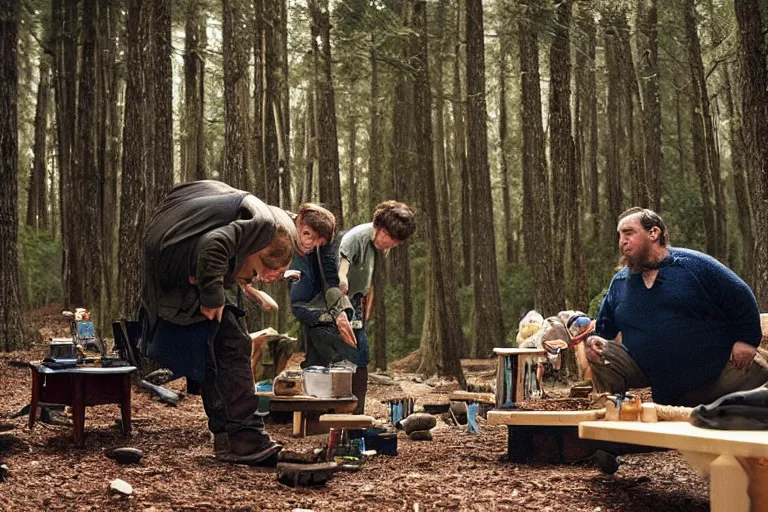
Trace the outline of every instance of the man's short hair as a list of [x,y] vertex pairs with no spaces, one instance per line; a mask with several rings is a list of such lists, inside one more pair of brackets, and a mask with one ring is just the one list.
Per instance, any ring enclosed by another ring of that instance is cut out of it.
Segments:
[[637,215],[642,226],[646,231],[650,231],[654,227],[659,227],[660,233],[658,240],[661,246],[666,246],[669,240],[669,233],[665,224],[660,215],[650,209],[639,207],[632,207],[623,212],[618,219],[618,224],[625,218],[630,216]]
[[260,257],[262,262],[267,269],[273,270],[277,270],[287,266],[291,263],[295,247],[293,239],[288,231],[284,226],[278,225],[275,235],[269,245],[263,249]]
[[390,236],[400,241],[405,241],[413,234],[416,228],[414,218],[414,214],[410,207],[405,203],[389,200],[381,203],[376,206],[373,217],[373,226],[376,228],[382,228],[386,230]]
[[299,208],[298,217],[301,222],[315,231],[317,235],[325,239],[327,243],[332,242],[335,236],[336,224],[336,220],[334,214],[325,208],[315,203],[308,202],[302,204]]

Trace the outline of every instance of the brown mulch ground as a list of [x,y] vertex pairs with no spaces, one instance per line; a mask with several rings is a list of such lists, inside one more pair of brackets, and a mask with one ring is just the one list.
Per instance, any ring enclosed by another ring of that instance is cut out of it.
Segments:
[[[0,484],[0,510],[137,510],[142,511],[189,510],[292,510],[298,508],[320,510],[522,510],[613,511],[708,510],[707,484],[690,470],[679,455],[669,452],[622,456],[622,468],[613,476],[603,475],[588,462],[551,466],[524,466],[506,461],[506,428],[481,424],[481,434],[468,434],[465,429],[438,423],[433,442],[414,442],[400,433],[398,457],[378,456],[368,460],[359,473],[339,473],[322,489],[294,489],[278,484],[273,470],[218,463],[213,457],[205,416],[199,396],[187,396],[178,407],[169,407],[134,389],[132,409],[134,434],[128,439],[121,434],[114,420],[120,416],[117,406],[88,407],[86,414],[86,446],[81,449],[72,448],[72,426],[37,424],[33,430],[26,429],[26,417],[11,418],[29,401],[30,376],[25,362],[43,356],[44,346],[38,345],[27,351],[0,355],[0,425],[11,430],[0,433],[0,462],[8,465],[10,476]],[[450,383],[414,381],[414,375],[391,372],[398,386],[370,385],[366,412],[384,419],[386,412],[383,397],[407,394],[416,398],[416,403],[447,401]],[[66,335],[66,323],[59,320],[59,308],[28,314],[26,321],[40,327],[42,337]],[[290,425],[270,425],[267,430],[292,450],[322,446],[326,436],[312,436],[298,441],[290,437]],[[106,449],[132,445],[146,454],[139,465],[120,466],[104,455]],[[108,483],[117,477],[131,483],[135,491],[130,498],[110,496]],[[169,384],[169,388],[182,391],[182,380]],[[59,418],[65,424],[69,417],[62,413]],[[492,369],[496,363],[489,360],[487,368]]]

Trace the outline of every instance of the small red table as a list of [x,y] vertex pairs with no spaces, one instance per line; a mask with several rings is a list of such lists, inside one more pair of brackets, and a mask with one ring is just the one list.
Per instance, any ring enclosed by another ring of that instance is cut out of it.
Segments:
[[73,411],[74,437],[77,446],[84,446],[84,438],[85,407],[106,404],[120,404],[122,418],[122,431],[127,434],[131,431],[131,383],[130,374],[136,370],[135,366],[112,367],[105,368],[100,366],[80,365],[70,368],[52,369],[37,361],[29,362],[32,375],[32,396],[29,417],[29,429],[34,426],[37,415],[37,408],[40,403],[58,404],[71,406]]

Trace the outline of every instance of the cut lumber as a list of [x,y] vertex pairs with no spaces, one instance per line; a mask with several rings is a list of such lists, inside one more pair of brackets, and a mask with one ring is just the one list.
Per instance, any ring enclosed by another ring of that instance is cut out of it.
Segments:
[[374,418],[370,416],[349,414],[324,414],[319,417],[319,422],[324,425],[329,427],[351,429],[356,429],[367,428],[373,426]]
[[477,393],[462,391],[457,391],[449,394],[449,400],[454,401],[475,402],[479,402],[491,404],[495,404],[495,398],[494,394],[490,393]]
[[488,412],[488,423],[498,425],[559,426],[578,426],[581,421],[594,421],[600,419],[605,413],[605,409],[598,410],[572,411],[522,411],[496,410]]

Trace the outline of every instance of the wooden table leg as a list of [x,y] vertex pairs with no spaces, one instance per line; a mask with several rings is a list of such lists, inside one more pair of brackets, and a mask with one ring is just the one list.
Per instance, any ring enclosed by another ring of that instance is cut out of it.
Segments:
[[30,429],[34,426],[36,419],[39,400],[40,395],[41,377],[38,371],[34,368],[31,369],[32,377],[32,390],[29,414],[28,426]]
[[294,437],[305,437],[306,433],[305,415],[304,415],[303,411],[293,411],[293,431],[292,433]]
[[748,494],[750,501],[750,512],[768,512],[768,458],[740,458],[739,460],[749,477]]
[[747,493],[748,478],[746,473],[736,458],[730,455],[720,455],[710,465],[710,511],[715,512],[748,512],[750,508],[749,497]]
[[85,383],[82,375],[75,373],[73,381],[73,418],[75,442],[76,446],[84,446],[84,432],[85,410]]
[[131,423],[131,379],[129,374],[123,374],[123,385],[121,406],[122,426],[122,430],[124,434],[129,434],[132,428]]

